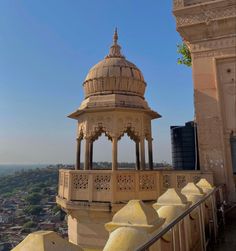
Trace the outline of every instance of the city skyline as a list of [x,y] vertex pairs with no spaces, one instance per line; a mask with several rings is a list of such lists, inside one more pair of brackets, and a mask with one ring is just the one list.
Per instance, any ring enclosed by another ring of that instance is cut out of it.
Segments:
[[[119,42],[122,47],[122,53],[141,70],[147,83],[147,87],[145,96],[152,109],[157,110],[163,117],[152,124],[153,130],[153,142],[154,162],[164,161],[171,162],[170,125],[181,125],[188,121],[193,119],[193,91],[191,69],[177,64],[178,53],[176,45],[182,41],[175,30],[175,22],[171,12],[171,3],[164,3],[160,5],[154,1],[150,1],[150,5],[139,3],[121,1],[117,3],[114,12],[114,4],[107,1],[90,4],[83,1],[71,1],[69,5],[57,0],[56,10],[53,1],[45,5],[28,1],[8,2],[0,2],[1,23],[0,28],[2,36],[0,40],[0,86],[2,91],[0,95],[0,108],[2,116],[0,127],[0,163],[73,163],[75,159],[75,122],[65,117],[79,106],[83,98],[82,82],[91,67],[106,56],[112,41],[113,30],[117,25],[119,32]],[[94,161],[111,161],[111,145],[103,139],[95,143],[95,151]],[[134,150],[134,144],[124,139],[119,144],[119,161],[135,162],[130,156],[130,152]]]

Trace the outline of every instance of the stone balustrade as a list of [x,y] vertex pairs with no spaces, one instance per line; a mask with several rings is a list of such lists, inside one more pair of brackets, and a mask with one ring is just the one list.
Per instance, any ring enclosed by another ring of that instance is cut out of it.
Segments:
[[58,198],[67,200],[68,201],[77,201],[100,202],[108,202],[115,203],[128,201],[132,199],[138,199],[147,201],[150,200],[155,200],[164,192],[169,188],[175,188],[176,190],[180,190],[189,182],[198,182],[201,178],[205,178],[208,182],[213,183],[212,173],[203,173],[199,171],[168,171],[164,170],[159,171],[116,170],[118,171],[106,170],[68,170],[62,169],[59,173],[59,181]]
[[[222,192],[222,187],[214,188],[206,179],[202,179],[196,184],[190,182],[179,192],[173,188],[169,189],[157,199],[157,202],[152,206],[143,204],[143,202],[136,200],[132,200],[113,216],[113,220],[105,225],[110,234],[109,238],[105,246],[104,251],[118,250],[129,251],[127,250],[143,251],[147,250],[152,251],[170,251],[174,250],[183,251],[194,250],[203,251],[207,250],[209,244],[216,239],[217,234],[216,199],[218,193]],[[129,212],[135,212],[135,218]],[[152,210],[155,209],[156,213]]]

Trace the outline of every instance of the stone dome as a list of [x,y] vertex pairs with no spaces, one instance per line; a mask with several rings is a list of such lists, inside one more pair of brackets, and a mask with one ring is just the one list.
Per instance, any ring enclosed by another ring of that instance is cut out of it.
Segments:
[[136,65],[128,61],[121,53],[121,47],[117,44],[118,36],[116,30],[113,37],[113,44],[110,49],[109,55],[104,59],[91,68],[83,84],[85,94],[85,98],[96,95],[113,94],[118,94],[133,95],[137,96],[144,97],[145,90],[146,84],[143,76],[141,72]]

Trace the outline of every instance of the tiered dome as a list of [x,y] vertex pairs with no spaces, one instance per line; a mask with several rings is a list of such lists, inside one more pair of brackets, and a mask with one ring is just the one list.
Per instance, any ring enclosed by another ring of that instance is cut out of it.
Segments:
[[85,98],[96,95],[113,94],[118,94],[133,95],[143,97],[144,95],[146,84],[144,80],[143,76],[141,72],[137,67],[137,66],[125,59],[125,58],[121,53],[121,47],[117,44],[118,36],[116,29],[113,38],[113,44],[110,49],[109,55],[105,57],[105,59],[101,61],[91,68],[83,84],[85,93]]

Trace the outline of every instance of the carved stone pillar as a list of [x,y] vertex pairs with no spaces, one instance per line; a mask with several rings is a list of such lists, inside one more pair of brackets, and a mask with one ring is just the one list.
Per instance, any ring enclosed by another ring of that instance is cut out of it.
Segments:
[[117,170],[118,163],[117,162],[117,149],[118,139],[117,137],[113,137],[112,140],[112,168],[113,172],[115,170]]
[[91,140],[89,144],[89,169],[92,170],[93,168],[93,141]]
[[85,151],[84,166],[84,170],[89,170],[89,147],[90,143],[89,145],[90,140],[89,138],[85,138]]
[[81,139],[79,138],[77,138],[77,143],[76,158],[76,163],[75,170],[80,170],[80,162],[81,148]]
[[148,148],[149,162],[149,169],[152,170],[153,170],[153,155],[152,144],[152,140],[154,139],[150,138],[148,140]]
[[144,142],[145,138],[143,137],[140,138],[140,143],[141,157],[141,169],[144,170],[145,170],[145,140]]
[[139,141],[134,142],[136,143],[136,170],[140,170],[140,156],[139,145]]

